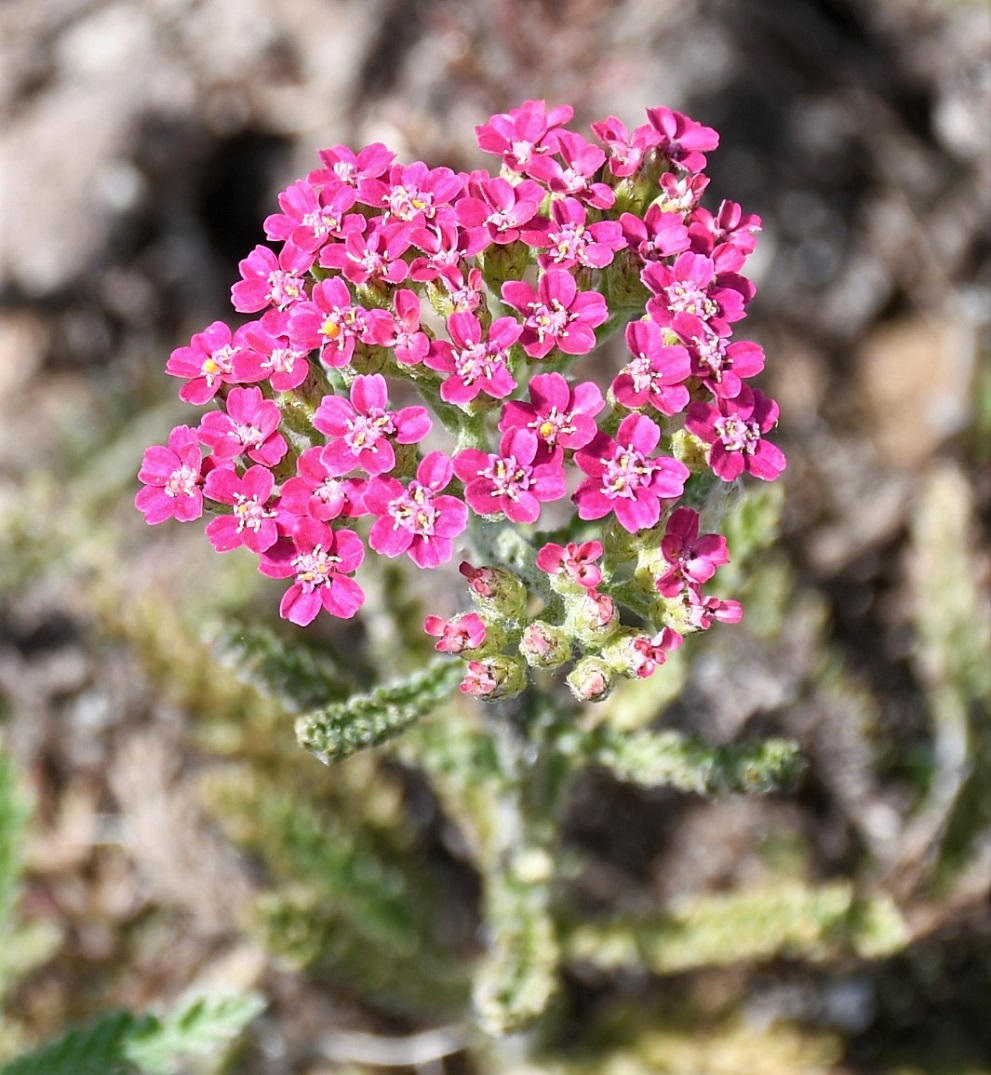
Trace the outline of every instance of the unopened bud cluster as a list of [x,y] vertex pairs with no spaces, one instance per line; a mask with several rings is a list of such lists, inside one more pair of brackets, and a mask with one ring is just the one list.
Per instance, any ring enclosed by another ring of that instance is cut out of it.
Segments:
[[[741,617],[740,605],[703,592],[727,554],[725,538],[702,531],[700,483],[733,481],[746,472],[772,481],[786,466],[782,452],[765,438],[777,421],[778,405],[745,382],[764,368],[758,344],[729,340],[755,290],[741,271],[761,222],[727,201],[713,213],[701,206],[707,152],[718,145],[715,131],[666,108],[648,109],[646,123],[630,131],[615,117],[592,125],[595,142],[567,128],[573,109],[529,101],[477,128],[478,146],[502,159],[499,175],[397,163],[385,145],[323,150],[320,167],[279,195],[280,212],[264,221],[271,246],[259,245],[241,262],[231,298],[243,324],[215,322],[172,353],[166,371],[183,379],[180,398],[208,411],[144,453],[136,502],[149,523],[195,520],[210,511],[207,536],[220,553],[245,546],[258,556],[261,573],[290,581],[279,608],[283,618],[305,626],[321,612],[351,618],[365,601],[356,573],[368,550],[430,569],[450,561],[461,546],[475,551],[461,569],[478,610],[449,620],[426,618],[437,648],[468,661],[462,690],[490,700],[519,693],[533,670],[569,667],[568,684],[579,699],[604,699],[618,677],[649,677],[689,632]],[[617,328],[624,332],[629,357],[619,373],[600,385],[591,353]],[[501,562],[484,537],[500,519],[530,545],[526,566]],[[544,504],[567,499],[575,514],[550,543],[534,537]],[[449,437],[448,450],[422,447],[438,421]]]

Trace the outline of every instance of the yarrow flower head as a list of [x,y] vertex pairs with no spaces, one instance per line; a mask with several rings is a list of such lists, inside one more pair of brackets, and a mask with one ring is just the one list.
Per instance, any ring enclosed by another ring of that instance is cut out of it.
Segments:
[[[620,679],[653,676],[687,634],[741,619],[740,603],[706,591],[730,556],[725,537],[713,530],[710,490],[748,475],[771,482],[785,469],[785,456],[772,440],[779,407],[751,383],[766,362],[759,344],[732,338],[755,293],[744,271],[762,222],[731,200],[705,209],[707,155],[719,145],[715,130],[669,108],[651,108],[637,127],[612,116],[592,125],[592,139],[570,128],[574,110],[533,99],[476,127],[479,149],[498,158],[495,173],[400,163],[385,145],[329,147],[309,174],[289,185],[264,223],[265,239],[244,255],[231,296],[239,327],[217,320],[172,352],[165,371],[181,380],[180,399],[207,411],[143,454],[136,504],[150,524],[208,518],[205,534],[218,553],[247,548],[265,576],[287,581],[279,613],[294,624],[308,625],[322,612],[348,620],[366,599],[357,574],[372,557],[403,558],[420,570],[435,570],[463,555],[459,570],[476,610],[447,618],[428,614],[424,627],[438,651],[467,662],[461,691],[482,700],[510,697],[542,670],[568,667],[566,683],[580,701],[601,701]],[[617,330],[626,341],[626,363],[607,374],[595,350]]]

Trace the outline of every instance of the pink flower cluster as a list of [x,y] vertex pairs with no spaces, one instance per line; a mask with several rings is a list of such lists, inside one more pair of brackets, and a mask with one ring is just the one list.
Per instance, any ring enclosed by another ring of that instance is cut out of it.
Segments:
[[[727,483],[746,473],[771,481],[785,468],[784,455],[766,437],[777,421],[778,405],[746,382],[764,368],[759,345],[730,339],[755,291],[741,269],[755,246],[761,220],[726,201],[714,213],[701,206],[707,152],[717,147],[716,132],[674,111],[654,107],[632,132],[614,116],[592,125],[593,141],[567,128],[573,109],[529,101],[477,128],[478,145],[501,159],[500,174],[399,163],[384,145],[323,150],[318,168],[285,190],[264,226],[267,240],[242,260],[232,292],[237,328],[218,320],[171,354],[166,372],[181,379],[180,398],[207,411],[144,453],[136,503],[150,524],[212,516],[205,533],[218,552],[250,548],[265,575],[289,580],[279,611],[294,624],[307,625],[323,610],[351,618],[365,600],[354,574],[368,550],[431,569],[452,559],[460,538],[484,557],[473,518],[506,519],[528,537],[547,504],[569,498],[576,509],[560,543],[535,544],[528,584],[502,566],[466,569],[470,589],[481,610],[448,623],[432,615],[425,625],[441,649],[469,660],[464,691],[495,698],[523,688],[527,667],[557,667],[580,656],[568,682],[579,697],[602,697],[616,675],[649,676],[688,631],[740,618],[740,605],[704,594],[703,587],[728,557],[724,538],[700,533],[701,515],[678,502],[712,475]],[[608,384],[597,384],[587,357],[615,329],[623,329],[629,359]],[[629,575],[655,564],[653,597],[631,596]],[[433,448],[439,422],[458,449]],[[545,597],[541,616],[530,608],[533,588]],[[631,609],[642,627],[623,624],[620,608]],[[618,540],[581,540],[592,533]]]

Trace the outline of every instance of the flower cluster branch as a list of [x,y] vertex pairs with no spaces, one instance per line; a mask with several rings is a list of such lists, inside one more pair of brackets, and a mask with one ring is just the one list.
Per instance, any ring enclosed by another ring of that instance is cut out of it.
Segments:
[[[478,610],[447,621],[431,614],[425,625],[439,649],[466,661],[461,690],[489,701],[521,692],[535,669],[568,667],[567,682],[579,700],[603,700],[618,679],[650,677],[689,633],[741,618],[740,604],[708,593],[707,584],[730,556],[723,536],[705,531],[706,508],[716,488],[747,473],[770,482],[785,468],[784,455],[767,437],[778,419],[778,405],[747,382],[764,368],[759,345],[730,339],[755,291],[742,270],[755,245],[760,219],[726,200],[713,212],[701,206],[707,153],[718,146],[717,132],[667,108],[647,109],[646,122],[630,131],[614,116],[592,125],[593,141],[568,128],[573,109],[530,101],[477,127],[478,145],[501,160],[500,174],[400,163],[384,145],[323,150],[319,167],[284,191],[264,226],[268,240],[243,259],[231,296],[236,313],[251,318],[235,328],[218,320],[171,354],[166,372],[181,379],[180,398],[208,411],[144,453],[136,502],[150,524],[210,516],[205,533],[219,553],[244,546],[257,556],[262,574],[288,581],[279,612],[294,624],[308,625],[322,612],[350,619],[366,600],[356,574],[369,552],[433,570],[468,549],[461,569]],[[590,357],[606,336],[621,330],[628,361],[606,380]],[[545,541],[536,529],[546,505],[570,499],[573,517]],[[422,403],[399,406],[412,388]],[[448,447],[431,447],[443,429]]]

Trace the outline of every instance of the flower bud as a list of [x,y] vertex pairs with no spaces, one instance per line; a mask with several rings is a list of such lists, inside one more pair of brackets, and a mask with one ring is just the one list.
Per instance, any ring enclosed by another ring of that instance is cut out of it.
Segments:
[[498,654],[479,661],[471,661],[468,665],[468,670],[460,686],[462,692],[484,700],[495,700],[512,697],[522,692],[526,685],[527,677],[524,664],[519,660],[510,656]]
[[602,531],[602,540],[607,558],[618,563],[623,563],[635,560],[642,545],[642,540],[639,533],[627,531],[615,518],[610,518]]
[[482,612],[488,612],[500,619],[518,620],[526,605],[528,592],[520,577],[505,569],[489,566],[477,568],[465,561],[459,565],[459,571],[468,581],[472,599]]
[[546,544],[538,551],[536,558],[537,567],[548,574],[551,588],[560,594],[577,593],[580,589],[592,590],[602,581],[602,569],[594,562],[602,556],[603,548],[601,542],[591,541],[582,543],[568,543],[565,547],[551,542]]
[[568,616],[566,626],[576,638],[587,644],[600,645],[609,639],[615,632],[619,624],[619,617],[614,600],[609,596],[593,590],[576,596],[568,602]]
[[635,252],[627,250],[619,254],[610,266],[603,271],[604,283],[604,291],[609,309],[613,311],[621,309],[641,311],[651,296],[649,290],[641,281],[642,261]]
[[390,354],[387,348],[368,344],[359,341],[356,345],[350,363],[350,367],[355,373],[366,375],[380,372],[386,367]]
[[438,651],[457,655],[474,652],[488,639],[488,627],[476,612],[457,616],[449,622],[436,615],[429,615],[424,622],[425,633],[440,638],[434,647]]
[[569,661],[572,655],[571,642],[565,630],[561,627],[537,620],[526,627],[519,645],[520,652],[531,667],[538,668],[555,668]]
[[589,656],[581,659],[568,675],[566,681],[574,696],[580,701],[599,702],[608,697],[615,683],[615,675],[604,660],[597,657]]
[[509,280],[521,280],[531,260],[531,250],[521,239],[506,244],[489,246],[484,253],[479,255],[478,260],[482,267],[485,282],[491,291],[497,295],[501,294],[502,284]]
[[694,474],[708,472],[709,468],[708,459],[708,445],[699,438],[684,428],[673,433],[671,437],[671,453],[675,459],[681,462]]

